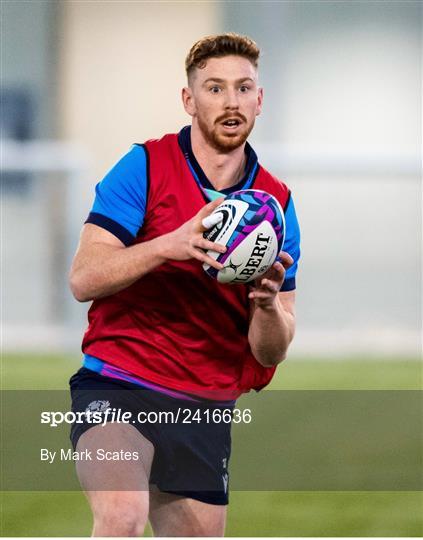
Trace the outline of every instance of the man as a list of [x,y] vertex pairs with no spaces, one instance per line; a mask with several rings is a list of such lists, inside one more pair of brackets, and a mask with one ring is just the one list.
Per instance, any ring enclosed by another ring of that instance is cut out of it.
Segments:
[[[287,187],[260,166],[247,139],[262,108],[263,92],[258,85],[257,64],[260,51],[251,39],[233,33],[204,38],[193,46],[186,59],[188,86],[182,90],[183,106],[192,119],[192,126],[183,128],[180,133],[134,146],[96,187],[96,199],[85,225],[70,274],[71,290],[78,301],[94,301],[89,312],[89,326],[83,339],[84,367],[70,379],[74,410],[106,411],[112,408],[147,414],[181,409],[190,415],[200,411],[203,421],[190,423],[110,422],[103,426],[86,423],[73,425],[71,439],[78,452],[123,450],[131,459],[78,461],[77,468],[80,481],[87,494],[94,515],[94,536],[141,536],[148,518],[156,536],[223,536],[228,498],[228,462],[230,454],[230,423],[204,421],[206,409],[233,409],[235,398],[253,388],[259,390],[271,381],[276,365],[284,359],[294,334],[295,273],[299,256],[299,233],[293,202]],[[248,188],[265,190],[277,197],[285,212],[287,227],[285,251],[269,271],[252,285],[223,285],[207,276],[201,266],[205,262],[218,270],[222,266],[206,254],[207,249],[224,252],[224,247],[204,239],[204,221],[230,192]]]

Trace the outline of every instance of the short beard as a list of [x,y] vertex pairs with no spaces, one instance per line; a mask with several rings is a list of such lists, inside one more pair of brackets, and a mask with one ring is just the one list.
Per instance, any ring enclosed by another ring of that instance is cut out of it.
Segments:
[[200,116],[197,116],[198,125],[203,136],[207,142],[211,146],[220,153],[228,153],[242,146],[246,141],[254,126],[254,121],[249,125],[244,125],[246,126],[238,135],[231,137],[219,135],[215,129],[210,130]]

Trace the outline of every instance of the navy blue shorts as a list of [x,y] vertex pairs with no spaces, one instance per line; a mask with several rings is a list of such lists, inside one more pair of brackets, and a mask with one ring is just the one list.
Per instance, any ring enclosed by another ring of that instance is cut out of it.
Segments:
[[[131,423],[154,447],[154,455],[149,483],[156,486],[161,491],[188,497],[211,504],[222,505],[228,504],[228,466],[231,449],[231,424],[230,419],[234,404],[217,404],[211,401],[190,401],[168,396],[132,383],[104,376],[82,367],[69,381],[71,391],[73,412],[83,412],[90,411],[105,414],[106,409],[131,413]],[[80,436],[96,423],[84,421],[72,425],[70,437],[75,451]]]

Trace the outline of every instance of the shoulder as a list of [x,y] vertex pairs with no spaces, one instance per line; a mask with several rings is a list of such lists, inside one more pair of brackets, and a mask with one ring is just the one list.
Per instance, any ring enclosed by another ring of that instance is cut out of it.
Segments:
[[142,145],[133,144],[129,149],[112,167],[106,174],[100,184],[101,187],[118,184],[123,184],[126,179],[135,177],[142,176],[145,170],[146,164],[146,153]]
[[155,139],[149,139],[143,143],[138,145],[145,149],[149,152],[166,148],[170,148],[178,145],[178,134],[173,133],[163,135],[161,138]]
[[129,149],[123,156],[119,162],[125,162],[130,164],[135,163],[136,164],[145,160],[145,150],[143,145],[135,143]]
[[112,167],[105,175],[100,183],[98,184],[96,189],[104,190],[110,188],[114,190],[119,189],[124,189],[128,182],[137,184],[137,182],[145,176],[146,166],[146,154],[144,149],[141,145],[133,144],[129,149]]

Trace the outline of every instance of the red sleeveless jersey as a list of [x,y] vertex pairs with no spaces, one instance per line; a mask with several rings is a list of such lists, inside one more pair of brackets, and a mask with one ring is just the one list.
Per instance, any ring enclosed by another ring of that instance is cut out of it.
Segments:
[[[248,341],[249,313],[248,285],[221,285],[205,273],[199,260],[171,261],[161,265],[141,278],[132,285],[116,294],[94,301],[89,311],[89,326],[85,334],[82,347],[84,353],[96,357],[144,379],[168,388],[210,399],[234,399],[253,388],[259,390],[270,382],[276,368],[262,367],[253,356]],[[160,139],[147,141],[144,146],[148,157],[148,172],[149,180],[147,205],[144,223],[134,243],[147,241],[174,230],[193,217],[206,203],[203,193],[195,181],[178,143],[177,135],[171,134]],[[252,188],[264,190],[275,196],[284,209],[289,197],[288,187],[260,166]]]

